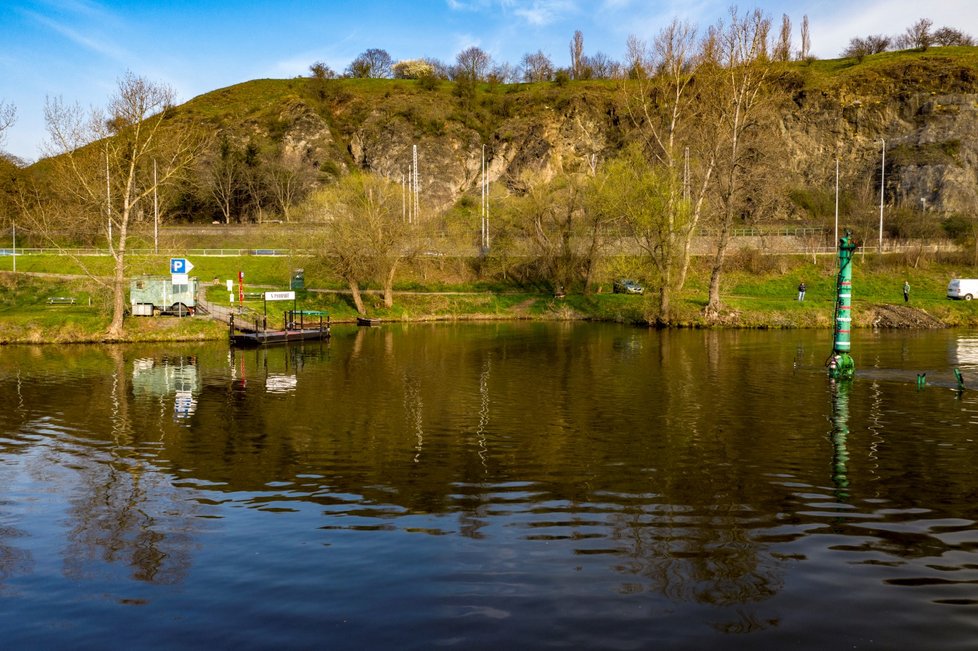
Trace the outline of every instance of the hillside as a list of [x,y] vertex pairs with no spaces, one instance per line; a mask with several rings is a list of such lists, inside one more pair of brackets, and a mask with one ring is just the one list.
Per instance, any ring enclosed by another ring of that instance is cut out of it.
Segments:
[[[469,90],[449,81],[297,78],[251,81],[201,95],[176,108],[174,123],[191,123],[217,134],[211,161],[220,146],[250,160],[252,166],[298,165],[314,186],[358,167],[399,181],[409,170],[413,146],[417,145],[422,213],[434,214],[452,206],[465,194],[478,195],[483,144],[494,192],[519,191],[524,183],[545,181],[562,172],[586,169],[589,164],[614,157],[633,136],[633,125],[624,108],[621,81],[577,81],[528,84],[477,84]],[[892,207],[938,214],[972,214],[978,195],[978,48],[957,47],[874,55],[859,59],[783,63],[772,80],[787,98],[780,108],[777,172],[786,198],[768,218],[784,222],[827,219],[832,211],[836,156],[839,160],[844,212],[862,210],[871,224],[871,205],[878,204],[882,140],[886,140],[886,203]],[[183,219],[210,221],[219,217],[201,196],[185,188],[178,212]],[[254,210],[242,199],[232,220],[255,220]]]

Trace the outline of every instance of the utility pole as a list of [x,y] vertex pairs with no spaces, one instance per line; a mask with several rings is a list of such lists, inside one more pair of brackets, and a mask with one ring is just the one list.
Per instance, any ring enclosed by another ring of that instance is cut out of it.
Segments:
[[110,254],[114,249],[112,242],[112,223],[111,200],[110,177],[109,160],[107,148],[105,152],[106,172],[106,189],[107,211],[108,233],[108,239]]
[[418,170],[418,158],[417,147],[416,143],[413,147],[413,222],[411,223],[417,222],[419,215],[419,193]]
[[835,222],[834,241],[838,242],[839,238],[838,229],[839,207],[839,160],[837,156],[836,162],[835,197]]
[[154,253],[158,253],[158,237],[159,215],[158,205],[157,186],[158,182],[157,177],[157,163],[154,158],[153,165],[153,193],[154,215]]
[[882,253],[883,221],[884,202],[885,182],[885,139],[881,139],[882,147],[881,179],[880,200],[879,238],[879,252]]

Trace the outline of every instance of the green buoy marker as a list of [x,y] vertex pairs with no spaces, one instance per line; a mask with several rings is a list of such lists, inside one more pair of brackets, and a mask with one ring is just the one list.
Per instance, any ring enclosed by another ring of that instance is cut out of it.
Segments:
[[851,344],[852,270],[852,259],[857,246],[853,239],[850,231],[846,230],[844,235],[839,242],[839,268],[836,285],[835,320],[833,350],[828,362],[829,376],[834,379],[851,379],[854,374],[854,363],[850,355]]

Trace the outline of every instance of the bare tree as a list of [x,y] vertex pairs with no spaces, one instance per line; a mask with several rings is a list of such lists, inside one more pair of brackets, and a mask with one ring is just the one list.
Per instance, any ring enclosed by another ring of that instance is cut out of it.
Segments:
[[611,59],[609,56],[601,52],[598,52],[590,56],[584,55],[580,73],[580,79],[584,80],[589,79],[612,79],[620,77],[622,68],[620,63]]
[[713,196],[716,209],[712,222],[717,236],[711,272],[708,303],[704,311],[708,318],[718,317],[721,308],[720,281],[735,219],[759,203],[757,199],[765,187],[761,175],[754,173],[758,166],[757,161],[765,157],[759,154],[774,137],[773,130],[775,123],[768,78],[771,72],[771,63],[765,55],[764,46],[770,22],[759,9],[741,17],[731,8],[731,23],[724,29],[719,28],[722,57],[720,68],[714,69],[710,123],[717,126],[715,137],[722,147],[717,162],[716,191]]
[[869,47],[865,39],[858,37],[853,37],[846,48],[842,51],[841,56],[848,58],[854,58],[861,62],[869,53]]
[[584,39],[583,34],[581,30],[576,30],[570,44],[570,55],[571,61],[570,72],[571,78],[577,80],[582,79],[582,74],[584,63],[583,45]]
[[456,57],[456,65],[454,69],[454,78],[457,80],[462,79],[470,81],[484,81],[492,65],[492,58],[487,52],[476,46],[472,46],[458,53]]
[[885,52],[889,47],[891,42],[891,38],[883,35],[872,35],[865,38],[855,37],[851,39],[849,44],[842,53],[842,57],[850,57],[855,58],[861,62],[865,56]]
[[522,75],[523,81],[530,82],[543,82],[553,80],[554,70],[552,62],[541,50],[535,53],[528,53],[524,55],[521,61]]
[[945,26],[937,30],[933,34],[933,42],[939,46],[975,46],[975,41],[973,37],[964,33],[959,30]]
[[267,184],[275,204],[286,223],[291,223],[291,210],[308,192],[314,180],[313,170],[296,153],[285,153],[279,160],[268,165],[266,174]]
[[14,123],[16,119],[16,109],[14,105],[5,103],[0,100],[0,146],[4,145],[6,132]]
[[[664,323],[670,319],[672,295],[684,286],[693,235],[696,231],[716,161],[716,140],[702,137],[703,120],[699,114],[700,107],[693,81],[705,59],[697,52],[695,31],[687,24],[675,21],[658,33],[652,49],[632,36],[628,42],[630,79],[623,80],[623,102],[639,139],[647,166],[655,169],[634,179],[642,187],[663,191],[666,195],[654,203],[664,212],[652,220],[644,210],[637,213],[628,222],[641,231],[639,243],[658,273],[659,297],[656,319]],[[633,155],[629,164],[635,165],[639,159]]]
[[807,14],[803,16],[801,31],[801,48],[798,55],[799,60],[805,61],[809,59],[811,46],[809,24],[809,20]]
[[[192,130],[169,124],[174,94],[170,88],[127,73],[119,80],[117,92],[110,100],[106,112],[95,110],[86,117],[77,106],[68,106],[59,100],[49,100],[45,107],[45,119],[50,140],[46,146],[53,168],[52,180],[62,205],[79,220],[85,220],[103,234],[114,263],[111,285],[113,298],[112,318],[106,334],[112,339],[122,335],[126,290],[125,281],[128,229],[134,216],[159,187],[171,183],[190,166],[204,143]],[[43,221],[46,207],[38,206],[38,215]]]
[[774,48],[772,58],[777,61],[786,62],[791,59],[792,49],[791,35],[792,27],[790,19],[787,14],[783,14],[778,40]]
[[370,48],[359,55],[351,62],[347,68],[346,72],[348,76],[356,78],[391,78],[392,70],[393,61],[391,57],[385,50],[376,48]]
[[203,191],[217,206],[225,223],[230,223],[233,215],[239,219],[238,211],[245,188],[247,174],[242,154],[236,147],[228,135],[223,134],[217,152],[199,159],[198,179]]
[[906,49],[917,49],[925,52],[933,42],[933,35],[931,31],[933,23],[930,19],[925,18],[921,18],[905,30],[903,34],[897,38],[897,46]]

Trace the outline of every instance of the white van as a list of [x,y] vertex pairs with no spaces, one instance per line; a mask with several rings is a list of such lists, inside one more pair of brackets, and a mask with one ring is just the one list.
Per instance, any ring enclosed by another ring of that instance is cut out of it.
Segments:
[[961,299],[969,301],[978,296],[978,279],[952,279],[947,288],[947,298],[954,299]]

